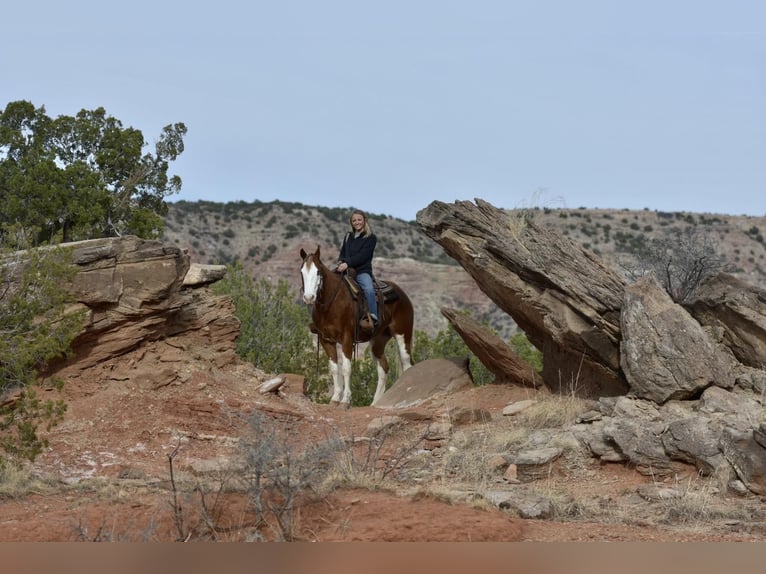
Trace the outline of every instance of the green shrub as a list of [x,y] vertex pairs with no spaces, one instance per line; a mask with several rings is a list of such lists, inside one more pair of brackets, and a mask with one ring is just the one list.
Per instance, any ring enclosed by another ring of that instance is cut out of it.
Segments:
[[[352,399],[351,406],[369,406],[372,402],[377,386],[378,376],[369,345],[367,346],[362,356],[357,358],[352,364],[351,378],[350,383]],[[398,354],[398,348],[393,338],[386,347],[385,354],[389,367],[386,385],[388,389],[398,379],[402,372],[400,360]]]
[[[42,386],[39,375],[51,361],[64,357],[71,351],[71,342],[83,328],[84,314],[70,310],[71,296],[63,287],[76,273],[68,251],[56,247],[42,250],[32,250],[11,255],[0,255],[0,379],[0,434],[0,470],[9,462],[17,463],[24,459],[33,461],[47,444],[47,440],[37,433],[41,426],[48,430],[60,422],[67,406],[60,400],[40,400],[35,389]],[[49,384],[60,388],[61,382],[50,380]],[[12,395],[14,400],[1,400]]]
[[440,330],[432,340],[424,331],[415,331],[413,357],[416,363],[424,360],[436,358],[469,358],[469,367],[474,383],[479,386],[487,384],[494,380],[494,376],[478,359],[451,325],[449,325],[444,329]]
[[329,377],[326,373],[325,362],[318,363],[317,352],[308,327],[310,315],[307,307],[298,301],[285,279],[273,284],[263,279],[257,282],[238,264],[229,267],[226,276],[212,287],[215,293],[230,295],[235,307],[235,314],[241,323],[240,334],[237,340],[237,353],[241,358],[268,373],[291,373],[304,374],[306,378],[307,394],[314,400],[321,401],[329,388]]
[[543,366],[543,354],[535,347],[531,343],[523,332],[518,332],[511,337],[510,341],[510,345],[516,354],[523,360],[530,364],[538,373],[542,372]]

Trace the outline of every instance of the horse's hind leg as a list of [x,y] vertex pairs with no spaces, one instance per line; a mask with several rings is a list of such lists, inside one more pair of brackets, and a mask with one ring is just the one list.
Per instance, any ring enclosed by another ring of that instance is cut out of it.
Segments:
[[412,342],[411,337],[407,337],[402,334],[396,334],[394,337],[397,344],[400,359],[402,366],[402,372],[405,371],[412,366],[413,362],[412,357]]
[[340,404],[346,408],[350,408],[351,398],[351,388],[350,381],[351,377],[353,341],[349,340],[341,345],[340,366],[342,381],[338,384],[342,386],[342,395],[340,399]]
[[386,391],[387,382],[389,367],[388,361],[385,355],[385,348],[388,341],[388,337],[384,338],[377,337],[373,339],[371,348],[373,361],[378,375],[376,391],[373,398],[372,405],[374,406]]

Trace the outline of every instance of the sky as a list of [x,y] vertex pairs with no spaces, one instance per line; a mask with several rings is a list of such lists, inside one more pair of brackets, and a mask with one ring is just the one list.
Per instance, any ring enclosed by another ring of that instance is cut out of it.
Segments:
[[54,117],[102,107],[125,126],[142,130],[150,152],[164,125],[182,121],[188,128],[184,152],[169,170],[183,179],[182,191],[170,200],[294,202],[329,207],[353,207],[410,221],[431,202],[482,199],[502,208],[524,207],[638,209],[766,216],[766,3],[761,0],[601,0],[389,0],[379,3],[362,0],[178,1],[28,0],[6,3],[1,10],[3,51],[0,57],[0,111],[9,101],[28,100]]

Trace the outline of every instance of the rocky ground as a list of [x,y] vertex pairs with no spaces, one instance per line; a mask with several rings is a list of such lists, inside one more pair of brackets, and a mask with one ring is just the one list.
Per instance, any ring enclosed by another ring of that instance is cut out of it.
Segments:
[[[531,397],[531,391],[511,386],[491,385],[459,392],[409,411],[405,424],[389,435],[384,445],[371,449],[370,428],[391,412],[369,407],[347,409],[313,403],[296,391],[292,378],[280,393],[260,393],[259,385],[274,376],[237,362],[217,367],[210,350],[181,338],[172,344],[157,342],[69,377],[62,393],[69,406],[64,422],[49,434],[50,446],[33,466],[34,482],[18,481],[17,490],[5,483],[0,502],[0,541],[160,541],[189,540],[246,541],[282,539],[287,530],[295,540],[316,541],[759,541],[766,539],[760,499],[754,496],[719,495],[711,483],[698,478],[693,469],[672,479],[698,494],[708,492],[712,495],[698,498],[696,507],[645,496],[648,488],[660,493],[664,484],[617,464],[600,465],[591,459],[553,464],[546,477],[529,484],[507,482],[500,471],[491,484],[468,484],[444,464],[449,451],[460,447],[454,440],[423,442],[423,430],[446,409],[455,406],[484,409],[492,415],[489,419],[459,427],[460,434],[510,431],[502,409],[511,402]],[[342,437],[354,462],[353,480],[336,481],[335,488],[297,497],[288,530],[271,518],[266,526],[255,528],[251,491],[241,485],[241,469],[237,465],[241,438],[248,435],[253,414],[259,413],[296,442],[296,451],[331,437]],[[493,506],[480,496],[484,490],[533,489],[558,501],[553,519],[529,520]],[[476,460],[486,460],[488,453],[476,452]]]

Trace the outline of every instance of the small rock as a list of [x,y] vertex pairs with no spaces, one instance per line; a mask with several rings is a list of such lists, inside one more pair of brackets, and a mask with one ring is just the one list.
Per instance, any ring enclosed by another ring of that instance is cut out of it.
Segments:
[[531,399],[524,400],[515,402],[508,405],[501,411],[504,416],[512,416],[517,414],[528,408],[538,401]]

